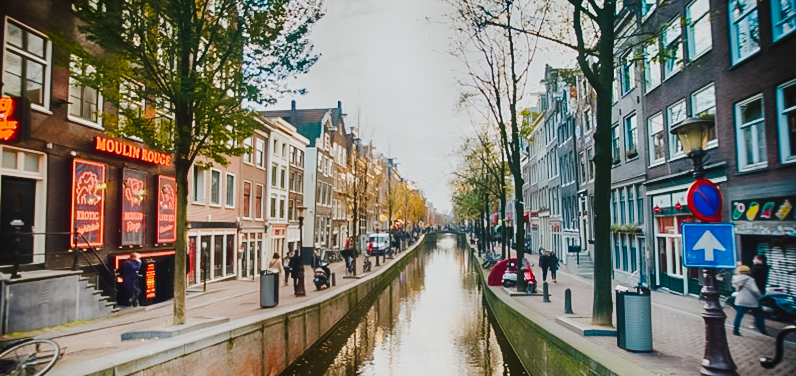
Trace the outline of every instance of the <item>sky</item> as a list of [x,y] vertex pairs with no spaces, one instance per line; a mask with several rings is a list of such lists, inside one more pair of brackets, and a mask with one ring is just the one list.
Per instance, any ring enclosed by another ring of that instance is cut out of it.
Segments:
[[[448,213],[452,209],[449,183],[456,164],[455,148],[467,134],[472,134],[474,129],[467,115],[456,111],[456,103],[460,90],[455,80],[462,75],[461,63],[449,54],[452,31],[443,16],[448,7],[442,0],[325,0],[325,16],[315,25],[310,37],[321,57],[308,73],[290,82],[291,88],[306,88],[307,94],[296,97],[285,97],[269,109],[289,109],[291,100],[295,98],[298,108],[333,108],[341,100],[347,126],[359,126],[360,136],[365,142],[372,140],[377,149],[385,155],[397,158],[400,174],[416,183],[439,212]],[[543,54],[538,54],[531,73],[531,83],[543,79],[544,62],[550,59]]]

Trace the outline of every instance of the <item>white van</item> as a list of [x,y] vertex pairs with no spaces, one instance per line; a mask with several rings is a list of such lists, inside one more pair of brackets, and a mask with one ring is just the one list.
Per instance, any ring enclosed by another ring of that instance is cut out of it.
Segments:
[[372,252],[368,252],[368,255],[384,255],[387,251],[389,247],[389,234],[385,233],[375,233],[369,235],[369,241],[373,241],[373,248]]

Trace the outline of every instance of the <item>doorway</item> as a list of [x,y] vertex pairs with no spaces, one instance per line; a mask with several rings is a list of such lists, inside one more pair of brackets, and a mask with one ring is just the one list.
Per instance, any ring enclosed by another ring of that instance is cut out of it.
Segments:
[[33,238],[31,234],[34,222],[36,185],[36,180],[7,176],[3,176],[0,182],[0,231],[0,243],[12,245],[0,248],[0,265],[12,265],[14,261],[14,243],[16,227],[11,225],[12,221],[18,220],[23,223],[19,228],[24,235],[20,235],[19,248],[19,264],[28,264],[33,262]]

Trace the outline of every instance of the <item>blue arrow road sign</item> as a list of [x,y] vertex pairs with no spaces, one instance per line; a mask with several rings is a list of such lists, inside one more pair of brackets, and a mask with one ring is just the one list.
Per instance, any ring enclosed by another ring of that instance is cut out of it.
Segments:
[[683,248],[684,253],[683,262],[685,267],[730,268],[735,268],[737,259],[735,237],[734,225],[730,223],[684,223],[681,228]]

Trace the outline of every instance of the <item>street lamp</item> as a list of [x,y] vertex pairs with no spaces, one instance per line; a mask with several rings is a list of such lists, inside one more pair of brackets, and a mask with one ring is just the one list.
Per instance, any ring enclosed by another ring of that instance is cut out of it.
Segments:
[[298,263],[297,282],[298,283],[294,282],[294,291],[296,296],[306,296],[304,281],[304,271],[303,254],[302,256],[303,248],[303,225],[306,208],[305,206],[298,206],[297,210],[299,225]]
[[[726,317],[719,302],[719,295],[716,280],[716,268],[703,268],[703,287],[701,292],[704,303],[702,316],[704,320],[706,337],[704,357],[700,374],[705,375],[738,375],[736,371],[737,368],[731,356],[727,342],[725,325]],[[709,130],[714,127],[714,121],[697,118],[689,118],[671,128],[669,132],[677,136],[683,148],[683,152],[693,161],[694,166],[693,175],[694,179],[702,179],[705,175],[703,160],[708,141]]]

